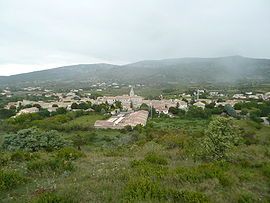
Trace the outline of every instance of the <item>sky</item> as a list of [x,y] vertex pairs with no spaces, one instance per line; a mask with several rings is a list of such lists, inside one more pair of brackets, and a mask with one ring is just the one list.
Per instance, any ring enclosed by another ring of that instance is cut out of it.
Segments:
[[57,67],[65,65],[88,63],[101,63],[124,64],[149,59],[156,59],[190,57],[214,57],[236,55],[258,58],[270,58],[270,0],[0,0],[0,75],[9,75]]

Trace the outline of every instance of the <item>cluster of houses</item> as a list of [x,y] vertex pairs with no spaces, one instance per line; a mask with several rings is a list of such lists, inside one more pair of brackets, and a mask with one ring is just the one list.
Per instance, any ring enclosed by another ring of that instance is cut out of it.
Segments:
[[260,99],[265,100],[269,100],[270,98],[270,92],[264,93],[266,94],[258,93],[254,94],[253,92],[247,92],[239,94],[234,94],[233,97],[235,99],[244,99],[242,100],[249,99],[256,99],[256,100]]
[[[72,110],[71,106],[73,103],[90,102],[97,105],[104,103],[108,103],[109,105],[113,105],[117,101],[121,102],[124,111],[129,112],[135,109],[139,109],[142,104],[145,104],[150,107],[155,109],[157,113],[169,114],[169,107],[178,107],[179,109],[186,110],[191,103],[192,98],[187,94],[183,95],[184,100],[176,99],[147,100],[142,97],[135,94],[133,87],[132,86],[129,94],[118,96],[103,96],[96,99],[92,99],[87,95],[80,97],[78,93],[82,92],[82,89],[74,90],[64,94],[62,93],[54,93],[47,90],[48,94],[58,99],[46,102],[44,101],[34,101],[24,100],[15,102],[11,102],[5,107],[8,109],[13,108],[17,108],[21,106],[25,106],[29,105],[30,108],[24,108],[16,115],[20,115],[24,113],[35,113],[39,111],[39,109],[33,106],[39,106],[44,109],[46,109],[50,112],[56,111],[60,107],[66,108],[68,110]],[[199,96],[203,90],[198,90],[196,93],[197,98],[194,100],[196,101],[191,104],[204,109],[206,105],[215,102],[217,106],[221,105],[224,106],[228,104],[232,106],[239,102],[249,98],[259,99],[261,98],[266,100],[270,98],[270,92],[263,94],[254,94],[251,92],[247,92],[244,94],[235,94],[231,99],[224,101],[218,101],[218,99],[200,99]],[[218,92],[209,92],[213,96],[219,96],[222,95]],[[28,88],[27,91],[33,90],[33,88]],[[6,94],[10,90],[5,90]]]
[[0,94],[2,96],[6,96],[4,97],[11,98],[12,97],[12,93],[9,88],[7,88],[3,90]]
[[[96,90],[98,92],[102,92],[102,91],[107,89],[108,88],[118,89],[122,87],[126,87],[127,85],[125,84],[121,83],[123,84],[115,83],[117,82],[110,83],[102,82],[98,82],[98,83],[91,85],[91,88]],[[141,84],[137,84],[134,86],[138,87],[142,87],[145,85]],[[127,86],[130,87],[131,87],[131,85],[129,85]]]

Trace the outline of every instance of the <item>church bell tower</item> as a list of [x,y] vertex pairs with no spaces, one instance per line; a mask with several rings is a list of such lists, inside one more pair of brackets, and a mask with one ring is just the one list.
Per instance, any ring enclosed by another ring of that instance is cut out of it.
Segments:
[[132,86],[129,94],[130,98],[131,97],[135,96],[135,94]]

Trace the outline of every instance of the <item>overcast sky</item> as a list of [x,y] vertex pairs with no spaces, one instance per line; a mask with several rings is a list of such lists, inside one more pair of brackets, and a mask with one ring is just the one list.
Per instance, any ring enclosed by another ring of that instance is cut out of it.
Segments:
[[69,64],[86,63],[97,63],[101,62],[119,64],[134,62],[139,60],[184,57],[210,57],[234,55],[241,55],[251,57],[270,58],[270,0],[0,0],[0,75],[7,75],[61,66]]

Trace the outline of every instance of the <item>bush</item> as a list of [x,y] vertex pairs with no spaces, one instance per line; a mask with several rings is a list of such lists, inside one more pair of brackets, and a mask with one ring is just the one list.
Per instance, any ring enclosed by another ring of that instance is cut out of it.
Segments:
[[179,191],[172,189],[167,189],[163,187],[157,182],[145,177],[140,177],[135,179],[135,178],[130,180],[127,185],[124,191],[124,197],[125,201],[136,201],[134,202],[140,201],[147,200],[151,202],[154,201],[154,202],[159,201],[164,202],[162,201],[177,202],[181,202],[186,203],[184,202],[192,203],[209,202],[208,198],[203,194],[198,192],[192,191]]
[[228,104],[227,103],[224,107],[225,112],[230,116],[235,117],[236,119],[237,115],[237,114],[235,110],[231,105]]
[[264,165],[263,168],[263,174],[270,179],[270,164],[268,163]]
[[162,157],[159,155],[152,152],[151,152],[146,155],[144,160],[153,164],[166,165],[168,164],[168,161],[163,157]]
[[267,163],[268,159],[265,153],[265,148],[261,147],[263,146],[255,145],[249,145],[247,146],[243,145],[236,148],[235,148],[226,154],[226,159],[229,163],[230,162],[235,165],[239,165],[245,168],[249,167],[252,168],[259,168],[263,166],[266,161]]
[[246,193],[241,193],[238,198],[237,202],[240,203],[251,203],[256,202],[259,200],[257,199],[256,199],[252,193],[250,193],[244,192]]
[[256,136],[256,132],[254,131],[246,131],[248,132],[244,132],[242,136],[244,140],[244,143],[248,145],[255,144],[257,144],[259,140],[258,140]]
[[41,194],[38,198],[33,201],[33,203],[72,203],[79,202],[74,199],[75,198],[68,196],[70,195],[61,195],[57,194],[54,192],[49,192]]
[[189,137],[184,134],[169,134],[164,136],[158,140],[159,143],[165,145],[167,149],[182,148],[184,148],[184,146],[188,139],[188,138]]
[[33,159],[35,159],[39,157],[39,155],[35,153],[26,152],[22,151],[17,151],[13,153],[12,152],[10,159],[13,161],[19,161],[17,162],[24,161],[29,161]]
[[194,106],[190,106],[187,112],[187,116],[186,114],[187,117],[192,119],[197,118],[205,119],[209,118],[210,115],[208,111],[206,111],[203,109],[199,107]]
[[12,109],[0,109],[0,119],[6,119],[11,117],[15,115],[16,115],[16,110]]
[[31,152],[42,150],[50,151],[58,149],[67,145],[68,143],[59,135],[57,131],[50,131],[46,132],[38,131],[40,130],[33,128],[21,130],[16,134],[10,135],[5,137],[3,144],[3,148],[12,151],[12,150],[16,150],[33,151]]
[[160,200],[164,197],[163,191],[160,189],[160,185],[156,182],[151,181],[150,178],[142,177],[134,179],[133,179],[129,181],[125,189],[124,194],[124,198],[128,201],[153,199]]
[[5,153],[1,152],[3,153],[0,153],[0,166],[5,166],[8,162],[10,159],[9,155]]
[[227,175],[226,172],[225,168],[215,164],[202,164],[202,165],[195,167],[189,168],[191,167],[180,167],[176,169],[176,179],[182,182],[199,183],[205,181],[203,180],[217,178],[222,186],[230,186],[233,184],[233,180],[231,176]]
[[2,191],[12,189],[21,184],[25,182],[26,182],[26,178],[19,173],[14,171],[6,171],[0,170],[0,191]]
[[202,193],[194,191],[185,191],[187,190],[181,191],[171,190],[169,193],[171,197],[174,201],[175,202],[192,203],[203,203],[210,202],[208,198]]
[[59,159],[61,159],[69,161],[75,160],[81,157],[85,156],[86,155],[82,152],[70,147],[66,147],[61,149],[56,153],[56,157]]
[[167,167],[163,165],[153,164],[143,160],[133,160],[135,161],[131,161],[131,167],[135,169],[134,172],[138,174],[139,175],[143,176],[147,176],[151,177],[158,178],[158,179],[163,177],[167,175],[168,175],[168,169]]
[[235,145],[239,144],[240,138],[238,131],[233,124],[231,119],[223,117],[218,117],[211,121],[208,127],[205,132],[206,137],[203,139],[202,144],[202,156],[207,159],[213,160],[217,160],[222,159],[225,157],[227,151],[235,146]]
[[74,169],[74,168],[73,164],[69,161],[64,160],[60,159],[51,159],[47,160],[36,160],[32,161],[27,164],[27,169],[31,172],[38,173],[42,173],[46,172],[53,171],[57,173],[61,173],[65,171],[73,171]]

